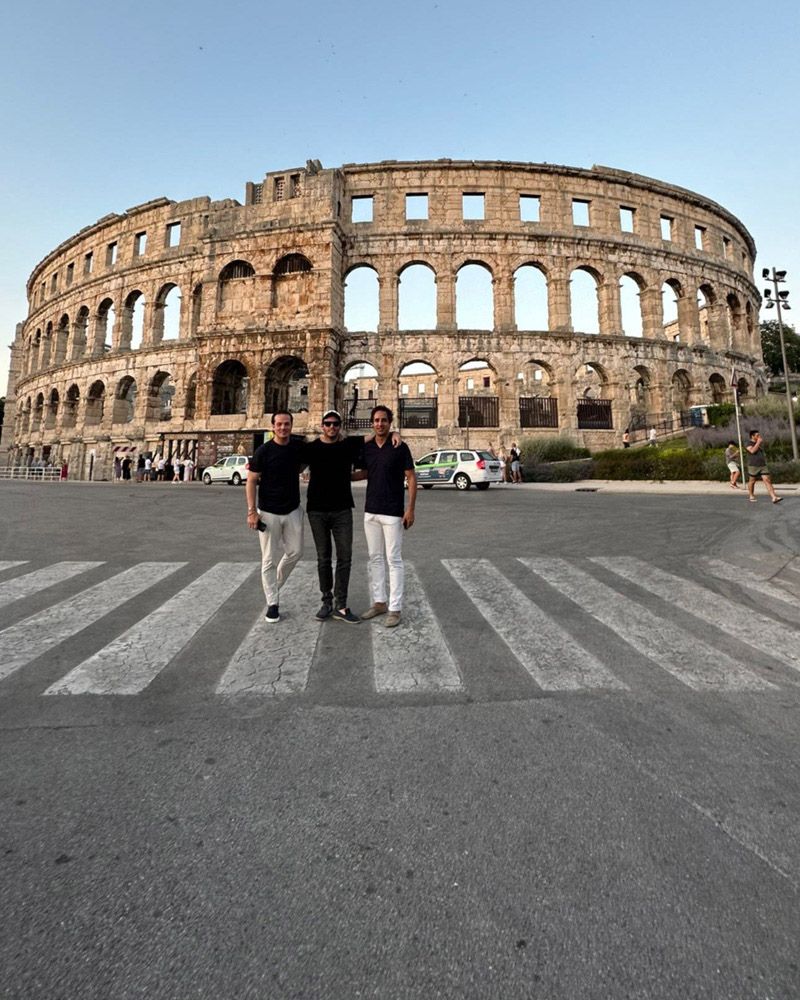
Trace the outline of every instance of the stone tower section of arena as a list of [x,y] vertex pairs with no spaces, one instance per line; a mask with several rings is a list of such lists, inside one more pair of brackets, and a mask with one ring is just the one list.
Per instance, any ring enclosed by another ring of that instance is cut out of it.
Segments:
[[177,203],[162,198],[101,219],[63,242],[35,267],[27,284],[29,315],[18,327],[12,350],[4,445],[10,464],[68,463],[71,478],[107,478],[120,453],[190,456],[202,466],[232,451],[249,454],[263,438],[275,409],[290,409],[299,432],[313,432],[326,408],[340,409],[351,432],[364,432],[374,403],[387,403],[414,452],[458,444],[506,444],[525,436],[566,434],[594,449],[618,445],[625,427],[674,426],[691,406],[730,400],[732,372],[742,395],[763,393],[765,383],[757,319],[760,298],[753,281],[755,245],[741,221],[704,196],[648,178],[605,167],[581,169],[545,164],[439,161],[350,164],[326,170],[317,160],[246,185],[244,203],[203,197]]

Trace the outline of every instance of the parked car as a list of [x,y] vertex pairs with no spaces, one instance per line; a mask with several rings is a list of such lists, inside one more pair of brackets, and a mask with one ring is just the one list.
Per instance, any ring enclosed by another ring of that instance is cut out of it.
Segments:
[[491,483],[502,481],[501,462],[489,452],[463,449],[449,449],[430,453],[419,459],[415,464],[417,482],[425,489],[431,489],[435,485],[452,485],[461,490],[468,490],[472,484],[479,490],[487,490]]
[[203,470],[202,478],[203,484],[210,485],[216,482],[223,482],[234,485],[240,485],[246,477],[249,466],[249,456],[234,455],[220,460]]

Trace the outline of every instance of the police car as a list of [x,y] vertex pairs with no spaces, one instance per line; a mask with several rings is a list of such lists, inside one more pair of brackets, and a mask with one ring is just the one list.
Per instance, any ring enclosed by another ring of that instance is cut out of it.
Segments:
[[203,471],[202,480],[205,485],[210,485],[215,482],[223,482],[234,485],[239,485],[246,479],[249,466],[249,456],[235,455],[218,460],[214,465],[208,467]]
[[452,485],[461,491],[468,490],[472,484],[479,490],[487,490],[491,483],[502,482],[501,462],[489,452],[463,449],[449,449],[431,453],[422,457],[415,463],[416,479],[423,489],[431,489],[435,485]]

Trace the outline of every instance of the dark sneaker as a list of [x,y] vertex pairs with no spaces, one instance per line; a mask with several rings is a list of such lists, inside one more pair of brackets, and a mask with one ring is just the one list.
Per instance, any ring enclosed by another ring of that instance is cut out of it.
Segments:
[[337,609],[332,612],[331,617],[334,620],[349,623],[359,623],[361,619],[353,614],[349,608],[342,609],[344,610]]
[[326,619],[331,616],[333,609],[331,603],[324,601],[321,606],[315,617],[321,621]]
[[267,623],[276,623],[280,621],[279,606],[277,605],[269,605],[265,615],[265,619]]

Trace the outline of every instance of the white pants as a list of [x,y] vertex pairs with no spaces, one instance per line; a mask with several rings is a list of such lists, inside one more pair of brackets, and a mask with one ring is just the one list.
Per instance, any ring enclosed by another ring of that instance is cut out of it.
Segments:
[[403,524],[401,517],[395,516],[364,513],[364,527],[368,551],[368,572],[373,603],[387,603],[386,568],[388,562],[389,579],[388,610],[398,612],[402,610],[404,587],[404,567],[402,559]]
[[303,546],[303,529],[304,523],[302,506],[287,514],[281,515],[258,511],[260,520],[266,525],[266,531],[259,532],[262,557],[261,571],[263,588],[266,598],[267,605],[278,605],[280,589],[301,557]]

